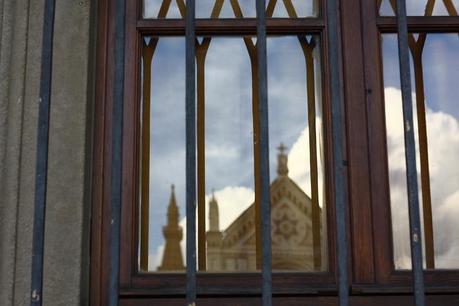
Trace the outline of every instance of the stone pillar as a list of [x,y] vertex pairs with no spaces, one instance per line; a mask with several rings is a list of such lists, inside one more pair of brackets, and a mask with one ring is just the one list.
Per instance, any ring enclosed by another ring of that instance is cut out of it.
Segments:
[[[56,21],[54,43],[52,98],[49,155],[49,170],[45,250],[44,290],[43,295],[44,305],[86,305],[88,296],[89,226],[90,204],[89,200],[91,144],[92,76],[93,40],[91,34],[94,30],[89,1],[70,1],[56,1]],[[2,305],[28,305],[30,301],[31,255],[34,200],[36,141],[44,0],[0,0],[0,300]]]

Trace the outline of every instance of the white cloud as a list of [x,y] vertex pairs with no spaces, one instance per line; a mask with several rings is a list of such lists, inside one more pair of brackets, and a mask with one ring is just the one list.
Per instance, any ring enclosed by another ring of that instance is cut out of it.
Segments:
[[[289,152],[288,157],[289,176],[307,195],[311,196],[311,184],[309,138],[309,129],[307,126],[301,133]],[[322,207],[323,203],[324,180],[323,173],[323,162],[321,153],[324,149],[320,149],[321,143],[321,133],[319,132],[316,141],[317,146],[316,150],[317,154],[318,179],[319,197],[319,203]],[[322,122],[320,118],[316,118],[316,126],[317,131],[321,131]]]
[[[458,268],[459,246],[459,225],[457,221],[459,215],[459,168],[458,164],[459,142],[459,121],[452,116],[441,111],[435,112],[427,107],[426,112],[429,153],[429,163],[432,200],[435,251],[438,268]],[[403,119],[401,107],[401,97],[399,89],[388,87],[385,91],[386,119],[389,169],[392,218],[392,223],[394,235],[394,248],[395,264],[397,268],[410,268],[409,226],[408,217],[403,129]],[[418,175],[420,177],[419,154],[417,154],[417,165]],[[418,143],[417,131],[415,135],[416,143]],[[415,132],[417,129],[417,124],[415,119]]]
[[[214,192],[216,198],[218,202],[219,206],[220,230],[224,230],[244,211],[254,202],[255,197],[253,189],[245,187],[239,186],[230,186]],[[206,197],[206,203],[208,204],[212,195],[208,194]],[[208,228],[208,222],[206,222],[206,231]],[[208,219],[208,206],[206,210],[207,214]]]

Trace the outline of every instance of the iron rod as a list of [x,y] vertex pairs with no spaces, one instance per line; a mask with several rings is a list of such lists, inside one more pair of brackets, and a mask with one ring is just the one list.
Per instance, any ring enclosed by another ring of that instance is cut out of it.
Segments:
[[339,28],[339,4],[338,0],[330,0],[327,5],[328,41],[328,47],[330,74],[330,88],[332,115],[332,133],[333,149],[334,171],[334,198],[336,209],[337,252],[338,272],[339,302],[339,306],[347,306],[349,303],[349,287],[348,283],[347,254],[346,215],[345,178],[344,173],[343,147],[342,106],[342,82],[340,64],[340,54],[341,48]]
[[195,85],[196,81],[195,70],[196,57],[195,40],[195,0],[187,0],[186,19],[186,27],[185,31],[186,37],[186,99],[185,103],[186,111],[186,208],[187,228],[186,241],[187,245],[186,249],[187,255],[186,270],[187,284],[186,293],[187,305],[191,306],[196,304],[196,108]]
[[406,167],[407,174],[408,198],[410,231],[411,253],[413,277],[414,298],[416,306],[424,306],[425,302],[423,272],[422,243],[420,229],[420,217],[417,180],[416,157],[416,152],[414,136],[412,93],[410,69],[409,51],[406,6],[405,0],[397,0],[398,46],[402,97],[404,128]]
[[124,0],[116,0],[115,31],[115,47],[114,84],[113,106],[112,113],[112,150],[111,173],[111,203],[110,216],[111,220],[110,237],[110,255],[108,305],[113,306],[118,305],[119,272],[120,260],[120,224],[122,184],[121,185],[122,169],[122,140],[123,118],[124,82],[125,20],[126,9]]
[[34,215],[32,257],[31,288],[31,305],[37,306],[42,304],[44,249],[46,210],[47,186],[48,164],[49,125],[52,79],[53,36],[54,30],[55,6],[55,0],[45,0],[44,17],[42,45],[41,72],[39,99],[36,164],[36,176],[34,206]]
[[271,214],[270,191],[269,162],[269,133],[268,110],[267,75],[266,29],[265,0],[257,0],[256,4],[257,18],[257,49],[258,71],[258,102],[259,124],[259,140],[260,154],[259,158],[260,180],[261,233],[262,247],[262,275],[263,279],[262,286],[262,304],[265,306],[272,306],[272,300],[271,249]]

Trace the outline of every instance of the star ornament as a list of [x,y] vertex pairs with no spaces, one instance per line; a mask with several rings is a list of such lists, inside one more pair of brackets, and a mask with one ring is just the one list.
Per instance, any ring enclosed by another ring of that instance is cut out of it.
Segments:
[[284,241],[289,241],[292,236],[298,235],[297,228],[297,226],[298,220],[289,218],[287,212],[283,212],[282,217],[277,219],[273,220],[274,223],[276,228],[274,234],[275,235],[283,237]]

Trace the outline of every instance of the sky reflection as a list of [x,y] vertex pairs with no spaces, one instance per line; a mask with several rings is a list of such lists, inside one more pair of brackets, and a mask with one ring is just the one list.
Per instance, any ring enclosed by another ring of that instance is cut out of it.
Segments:
[[[293,6],[298,17],[313,17],[318,16],[319,9],[317,0],[291,0]],[[195,2],[196,8],[196,18],[211,18],[212,12],[215,6],[216,0],[198,0]],[[159,18],[158,14],[160,10],[163,0],[144,0],[143,15],[144,18]],[[242,16],[248,18],[256,18],[255,0],[237,0],[242,13]],[[214,18],[235,18],[236,16],[229,0],[224,0],[223,3],[220,14]],[[285,18],[289,17],[283,1],[277,1],[272,17],[277,18]],[[176,0],[172,0],[168,11],[164,18],[182,18],[179,8]],[[266,6],[268,6],[270,1],[266,1]]]
[[[430,181],[431,185],[436,268],[459,268],[459,223],[456,218],[459,214],[459,168],[456,163],[459,155],[459,110],[458,106],[459,88],[458,84],[459,74],[459,39],[457,34],[428,34],[425,45],[422,59],[423,63],[429,159]],[[397,38],[395,34],[385,34],[383,38],[382,48],[383,52],[384,74],[386,106],[386,118],[392,216],[394,239],[394,252],[396,268],[407,269],[411,267],[409,243],[408,221],[405,159],[404,154],[403,123],[401,106],[400,83],[398,64]],[[420,168],[418,153],[417,160],[417,168],[419,174]],[[418,135],[416,131],[415,135],[418,152]],[[414,72],[412,71],[412,83],[414,89]],[[417,119],[415,110],[415,127],[417,131]],[[416,95],[413,91],[413,101]],[[419,178],[418,185],[422,186]],[[413,71],[413,60],[411,66]]]

